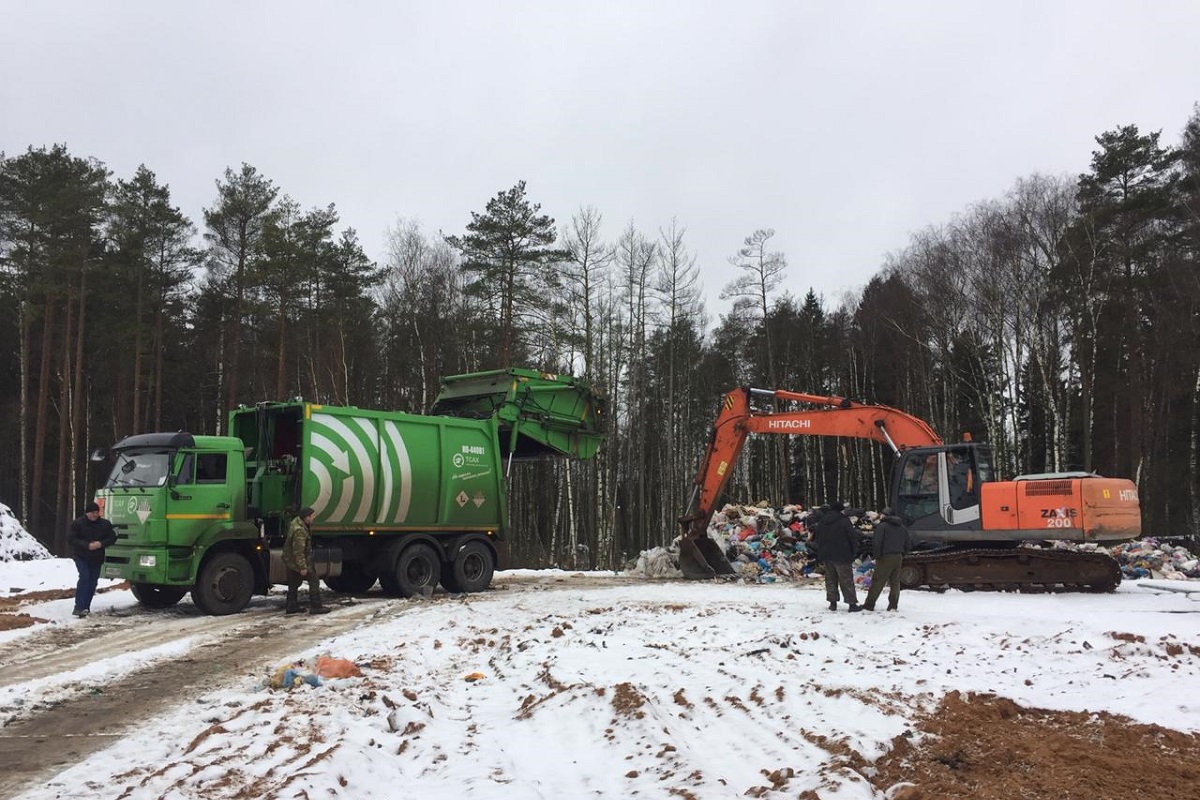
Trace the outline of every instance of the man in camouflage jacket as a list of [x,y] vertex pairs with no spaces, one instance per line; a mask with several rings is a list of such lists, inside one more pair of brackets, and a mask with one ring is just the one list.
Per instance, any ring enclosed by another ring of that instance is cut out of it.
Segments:
[[288,573],[288,589],[286,603],[286,614],[302,613],[305,609],[298,603],[298,592],[301,582],[307,579],[309,590],[309,613],[327,613],[330,609],[322,605],[320,598],[319,580],[313,567],[311,532],[311,525],[316,513],[310,506],[301,509],[297,516],[292,522],[285,537],[282,558]]

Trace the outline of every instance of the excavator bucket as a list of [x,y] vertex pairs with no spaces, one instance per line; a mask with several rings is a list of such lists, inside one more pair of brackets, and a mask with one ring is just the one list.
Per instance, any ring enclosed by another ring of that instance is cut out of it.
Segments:
[[707,579],[722,575],[735,575],[735,571],[715,541],[705,536],[697,538],[683,537],[680,542],[679,567],[686,579]]

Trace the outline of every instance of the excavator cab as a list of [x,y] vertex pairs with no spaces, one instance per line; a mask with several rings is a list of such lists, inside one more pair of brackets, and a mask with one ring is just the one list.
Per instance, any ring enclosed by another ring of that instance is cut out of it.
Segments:
[[899,453],[894,471],[892,493],[894,509],[907,525],[924,530],[939,530],[953,528],[980,528],[981,484],[994,480],[991,447],[980,443],[966,442],[952,445],[936,445],[910,448]]

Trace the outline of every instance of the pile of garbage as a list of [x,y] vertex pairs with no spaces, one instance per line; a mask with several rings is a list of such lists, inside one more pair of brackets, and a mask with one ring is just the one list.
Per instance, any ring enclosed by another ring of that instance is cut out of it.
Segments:
[[[714,514],[707,531],[729,560],[739,578],[748,582],[769,583],[823,578],[811,544],[807,520],[811,512],[798,505],[787,505],[776,510],[764,501],[755,505],[728,504]],[[1200,560],[1185,548],[1153,538],[1146,538],[1106,548],[1092,543],[1055,542],[1054,548],[1108,553],[1118,561],[1124,578],[1132,579],[1200,580]],[[678,567],[679,539],[669,548],[658,547],[642,552],[628,572],[643,577],[673,578],[683,576]],[[851,514],[850,519],[863,535],[862,557],[855,564],[855,584],[861,588],[869,588],[874,567],[869,551],[870,538],[881,515],[872,509]]]
[[[823,578],[810,541],[810,533],[807,522],[811,512],[798,505],[787,505],[777,510],[763,502],[756,505],[728,504],[713,515],[708,527],[708,534],[719,546],[740,578],[749,582],[768,583]],[[682,577],[678,564],[678,540],[669,548],[658,547],[642,552],[630,573],[644,577]],[[851,520],[867,538],[881,515],[873,511],[864,511],[861,516],[852,516]],[[861,586],[869,586],[869,576],[874,564],[868,558],[856,568],[856,581]]]
[[1056,549],[1063,549],[1106,552],[1117,560],[1124,579],[1133,579],[1200,580],[1200,560],[1186,548],[1151,537],[1107,547],[1086,543],[1059,542],[1054,545]]

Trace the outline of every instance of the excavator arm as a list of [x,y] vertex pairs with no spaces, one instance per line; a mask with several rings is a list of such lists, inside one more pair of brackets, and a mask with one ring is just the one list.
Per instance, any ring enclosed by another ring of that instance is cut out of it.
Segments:
[[[688,512],[679,520],[682,528],[680,567],[687,578],[711,577],[716,574],[732,574],[732,567],[707,534],[707,527],[748,435],[752,433],[770,433],[817,436],[833,436],[871,439],[886,444],[896,452],[908,447],[941,444],[941,440],[924,421],[900,410],[881,405],[857,403],[844,398],[786,391],[739,387],[724,396],[709,445],[695,480]],[[815,407],[808,410],[760,411],[753,409],[750,402],[752,395],[792,403],[805,403]]]

